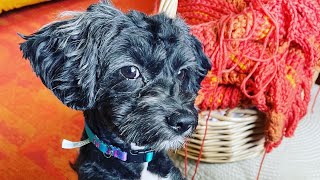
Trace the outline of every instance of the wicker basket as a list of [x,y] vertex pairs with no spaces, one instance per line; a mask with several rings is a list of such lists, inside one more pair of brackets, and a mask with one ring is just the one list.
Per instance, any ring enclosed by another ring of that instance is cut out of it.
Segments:
[[[231,162],[245,159],[262,154],[264,150],[264,116],[256,110],[246,109],[237,109],[214,111],[211,114],[208,123],[206,138],[205,139],[202,154],[200,160],[204,162],[215,163]],[[199,123],[195,133],[188,140],[187,146],[188,158],[197,160],[199,155],[201,146],[205,131],[208,111],[199,113]],[[183,150],[179,150],[177,153],[184,156],[185,154]]]

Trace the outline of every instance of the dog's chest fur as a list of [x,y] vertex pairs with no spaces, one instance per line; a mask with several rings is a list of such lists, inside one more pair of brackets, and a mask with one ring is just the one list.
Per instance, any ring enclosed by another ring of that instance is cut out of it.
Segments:
[[141,173],[141,180],[171,180],[170,175],[169,173],[168,177],[164,178],[163,178],[147,170],[148,164],[149,163],[144,163],[143,165],[143,169]]
[[[143,180],[171,180],[170,175],[169,173],[168,177],[164,178],[160,177],[160,176],[149,171],[148,172],[148,167],[149,163],[147,162],[146,162],[142,164],[143,168],[141,172],[141,176],[140,179]],[[131,143],[131,149],[138,150],[143,149],[146,147],[142,147],[136,146],[136,144],[135,143]]]
[[107,158],[102,155],[92,144],[86,145],[88,146],[81,147],[76,166],[79,177],[80,180],[94,179],[95,180],[102,180],[106,179],[111,180],[135,180],[139,179],[146,180],[182,180],[183,178],[178,168],[174,166],[167,154],[163,152],[159,152],[155,153],[154,159],[148,163],[135,163],[123,162],[119,160],[112,158]]

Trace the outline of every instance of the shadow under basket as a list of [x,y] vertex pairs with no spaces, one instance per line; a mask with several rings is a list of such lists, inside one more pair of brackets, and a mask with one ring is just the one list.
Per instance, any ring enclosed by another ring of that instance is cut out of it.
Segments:
[[[207,132],[204,142],[203,150],[202,151],[200,161],[210,163],[219,163],[232,162],[254,157],[263,154],[264,150],[264,132],[265,116],[257,110],[253,109],[244,109],[234,108],[236,109],[224,110],[218,110],[210,112],[210,117],[208,121]],[[200,153],[201,146],[205,131],[207,118],[210,111],[204,111],[199,113],[199,121],[195,132],[189,139],[188,137],[186,146],[187,150],[187,157],[191,159],[197,160]],[[185,156],[185,150],[177,150],[177,154]]]

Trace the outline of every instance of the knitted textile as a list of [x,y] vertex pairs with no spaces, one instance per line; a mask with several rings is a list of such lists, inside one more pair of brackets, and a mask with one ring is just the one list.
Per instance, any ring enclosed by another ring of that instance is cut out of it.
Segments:
[[284,136],[288,137],[292,136],[297,124],[306,113],[308,104],[310,100],[310,89],[312,85],[312,76],[314,67],[319,63],[320,53],[320,0],[310,0],[192,0],[179,0],[178,12],[191,26],[191,31],[202,42],[205,53],[212,60],[212,69],[205,78],[202,83],[196,103],[202,110],[222,108],[233,108],[237,106],[247,107],[253,105],[266,114],[267,118],[265,130],[266,141],[265,146],[268,153],[274,147],[278,146]]

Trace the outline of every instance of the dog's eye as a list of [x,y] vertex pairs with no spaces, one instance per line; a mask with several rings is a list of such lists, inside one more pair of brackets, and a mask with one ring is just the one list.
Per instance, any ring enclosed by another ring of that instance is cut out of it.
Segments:
[[178,71],[178,75],[177,76],[179,80],[184,80],[184,79],[186,75],[186,71],[187,70],[183,69]]
[[140,75],[139,69],[137,67],[133,66],[128,66],[121,68],[121,74],[125,77],[129,79],[137,79]]

